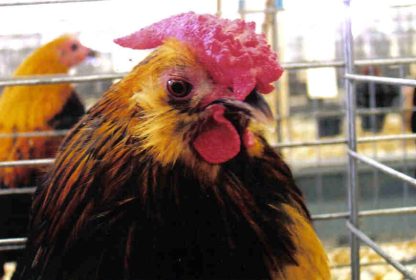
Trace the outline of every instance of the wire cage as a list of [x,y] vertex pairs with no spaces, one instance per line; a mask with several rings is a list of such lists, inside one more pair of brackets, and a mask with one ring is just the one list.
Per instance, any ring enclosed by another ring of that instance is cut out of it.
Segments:
[[[309,169],[315,189],[318,194],[318,201],[325,189],[323,181],[328,179],[323,174],[325,166],[332,166],[332,162],[323,163],[326,159],[320,153],[324,147],[340,147],[345,156],[339,157],[344,161],[340,164],[343,174],[334,177],[336,187],[342,188],[340,181],[345,182],[347,194],[345,201],[347,207],[345,211],[314,213],[311,217],[324,228],[324,224],[336,220],[345,222],[345,232],[350,250],[350,267],[351,279],[360,279],[360,269],[365,265],[360,258],[360,245],[363,244],[374,250],[379,256],[396,269],[407,279],[416,279],[416,275],[404,264],[393,258],[360,226],[360,218],[399,216],[410,216],[416,214],[416,206],[407,206],[386,208],[382,206],[376,209],[360,210],[360,186],[359,173],[364,167],[370,172],[370,184],[376,186],[370,195],[377,196],[378,187],[382,182],[381,173],[396,179],[395,184],[401,186],[404,197],[408,197],[416,185],[416,179],[409,175],[416,166],[408,161],[416,159],[415,155],[407,150],[407,142],[416,140],[416,134],[410,133],[402,126],[401,133],[386,135],[375,133],[365,136],[358,136],[357,118],[366,116],[370,127],[376,129],[378,115],[394,112],[401,114],[406,110],[401,108],[377,106],[374,90],[369,93],[370,104],[365,109],[357,107],[357,90],[360,83],[367,83],[375,86],[379,84],[416,87],[416,80],[404,78],[404,66],[416,65],[416,57],[387,58],[377,59],[354,59],[354,40],[351,29],[350,0],[343,0],[345,14],[340,36],[342,40],[343,60],[281,63],[289,74],[308,69],[335,68],[340,73],[344,94],[344,106],[331,111],[321,110],[319,102],[310,102],[313,109],[304,115],[308,118],[312,117],[317,123],[317,138],[312,140],[294,140],[290,137],[291,117],[291,112],[286,114],[280,110],[280,105],[276,106],[277,140],[274,147],[290,159],[295,149],[316,148],[318,161],[313,161],[312,165],[318,165],[318,169]],[[0,87],[8,86],[50,84],[66,82],[77,83],[87,83],[97,81],[112,81],[122,77],[127,73],[101,73],[82,75],[59,75],[39,77],[9,78],[0,79]],[[271,33],[272,46],[277,49],[276,12],[280,9],[281,1],[266,1],[266,10],[251,10],[246,8],[243,1],[239,1],[239,13],[243,18],[253,13],[261,13],[265,15],[265,20],[269,25],[269,31],[266,24],[263,29]],[[403,147],[402,156],[389,161],[378,156],[376,143],[396,141]],[[54,158],[37,159],[0,162],[0,168],[22,166],[39,166],[53,164]],[[0,9],[4,6],[9,6],[77,2],[97,2],[109,0],[67,0],[33,1],[11,1],[0,4]],[[8,134],[0,134],[0,137],[27,137],[60,136],[67,134],[67,130],[31,132]],[[0,251],[23,249],[26,239],[19,237],[0,240]],[[373,69],[378,66],[398,66],[400,78],[376,75]],[[15,194],[27,194],[35,192],[35,186],[16,189],[0,189],[0,196]],[[330,126],[340,126],[340,118],[345,118],[346,127],[344,136],[325,130]],[[368,144],[373,156],[362,153],[358,146]],[[367,73],[358,73],[357,68],[369,66]],[[288,102],[281,99],[281,95],[277,95],[277,103]],[[295,175],[304,169],[294,166]],[[217,0],[217,6],[221,7],[221,1]],[[310,190],[304,189],[308,196]],[[221,14],[220,7],[216,14]],[[286,129],[289,133],[281,130]]]

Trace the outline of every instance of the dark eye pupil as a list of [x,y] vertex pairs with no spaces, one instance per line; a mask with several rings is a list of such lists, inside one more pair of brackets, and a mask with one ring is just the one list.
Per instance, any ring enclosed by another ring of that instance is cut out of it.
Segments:
[[78,45],[75,43],[74,42],[71,46],[71,50],[74,51],[76,51],[78,49]]
[[174,96],[175,97],[184,97],[188,95],[191,92],[192,88],[191,84],[188,83],[188,82],[181,80],[169,80],[167,83],[167,88],[170,94]]

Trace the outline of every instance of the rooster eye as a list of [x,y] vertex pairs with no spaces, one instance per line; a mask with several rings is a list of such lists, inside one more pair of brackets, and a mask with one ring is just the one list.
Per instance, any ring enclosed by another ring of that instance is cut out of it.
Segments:
[[75,43],[74,42],[71,46],[71,50],[74,51],[76,51],[78,49],[78,45]]
[[167,89],[170,95],[177,98],[181,98],[185,97],[190,93],[192,89],[192,85],[186,81],[182,80],[172,79],[167,81]]

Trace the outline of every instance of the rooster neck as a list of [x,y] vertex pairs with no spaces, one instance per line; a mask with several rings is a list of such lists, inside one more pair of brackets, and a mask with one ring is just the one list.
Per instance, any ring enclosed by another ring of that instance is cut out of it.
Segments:
[[[197,174],[180,162],[169,168],[163,167],[144,153],[136,156],[126,148],[120,150],[114,149],[114,153],[106,157],[109,161],[104,161],[94,149],[83,146],[90,155],[76,159],[75,153],[62,156],[62,164],[67,164],[65,156],[71,157],[72,172],[76,177],[61,172],[59,159],[48,185],[42,190],[35,200],[35,216],[31,226],[49,229],[34,233],[28,246],[34,248],[41,247],[42,251],[32,250],[37,259],[46,258],[42,265],[33,267],[45,272],[55,271],[88,274],[84,269],[94,267],[94,274],[103,276],[109,273],[128,273],[127,280],[143,277],[168,278],[172,275],[188,278],[231,278],[235,277],[264,278],[283,273],[285,266],[296,264],[295,255],[297,249],[289,228],[293,221],[284,208],[286,204],[296,209],[308,219],[301,195],[294,183],[289,169],[271,149],[266,147],[262,158],[252,158],[242,153],[221,167],[216,181],[210,184],[199,180]],[[94,141],[111,146],[125,147],[129,144],[121,131],[112,134],[113,144],[107,138],[98,138]],[[89,170],[97,170],[93,177],[83,174]],[[80,261],[85,263],[74,270],[73,264]],[[91,255],[86,264],[83,258],[86,252]],[[83,145],[82,136],[76,143]],[[71,139],[67,139],[66,145],[71,146]],[[57,278],[66,279],[61,273]],[[68,279],[77,278],[71,274]],[[52,268],[58,264],[60,269]]]
[[[309,214],[304,204],[302,195],[295,184],[290,170],[273,150],[264,143],[266,147],[263,158],[253,158],[242,152],[238,156],[221,167],[216,181],[211,183],[199,180],[200,176],[179,162],[169,169],[159,166],[155,163],[148,162],[137,169],[144,170],[143,175],[137,177],[138,194],[137,211],[140,215],[139,220],[147,224],[145,232],[148,238],[141,237],[143,232],[137,231],[136,242],[154,239],[153,247],[165,253],[173,249],[171,244],[178,244],[182,251],[177,258],[186,258],[198,256],[202,259],[208,259],[206,252],[210,252],[220,259],[220,256],[227,256],[228,265],[237,259],[239,263],[258,262],[251,267],[263,270],[264,276],[282,272],[285,266],[296,264],[295,256],[297,248],[289,227],[294,223],[284,207],[291,206],[309,221]],[[245,278],[252,272],[257,278],[259,271],[246,272]]]

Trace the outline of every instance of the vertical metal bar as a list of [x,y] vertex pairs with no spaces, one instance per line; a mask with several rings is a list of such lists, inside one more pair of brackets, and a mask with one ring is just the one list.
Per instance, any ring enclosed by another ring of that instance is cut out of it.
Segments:
[[219,17],[221,17],[222,13],[222,2],[221,0],[217,0],[216,3],[216,15]]
[[241,19],[245,19],[246,12],[245,9],[245,0],[239,0],[239,12]]
[[[262,25],[262,31],[270,40],[271,46],[274,51],[278,53],[278,35],[279,37],[277,26],[277,10],[275,4],[273,0],[265,0],[264,17],[264,21]],[[278,90],[278,85],[277,80],[274,84],[276,96],[275,103],[276,101],[275,112],[277,118],[276,125],[276,134],[278,143],[282,142],[282,112],[281,107],[283,103],[282,96],[282,92]]]
[[[356,104],[355,99],[355,90],[353,81],[349,79],[345,79],[345,83],[347,122],[348,129],[347,130],[348,148],[354,152],[357,150],[355,116],[355,109]],[[349,222],[353,225],[358,228],[358,218],[357,171],[357,160],[348,154],[348,205],[350,217],[349,218]],[[350,0],[344,0],[345,12],[343,34],[344,58],[346,67],[345,70],[346,73],[354,73],[353,37],[352,36],[350,10]],[[360,279],[359,239],[350,231],[351,269],[351,279],[356,280]]]
[[[267,14],[265,16],[266,19],[269,16],[271,16],[271,28],[272,36],[271,40],[273,50],[277,52],[278,48],[278,43],[279,45],[278,39],[279,33],[278,35],[277,20],[277,10],[274,1],[270,1],[271,5],[266,7],[265,11],[267,12],[265,13],[270,13],[272,10],[272,14]],[[282,91],[278,91],[278,84],[276,81],[274,85],[275,87],[277,94],[278,92],[278,97],[277,99],[278,103],[276,106],[277,126],[276,125],[277,138],[277,142],[279,143],[283,141],[282,134],[282,117],[281,119],[282,113],[281,107],[282,101]],[[288,108],[290,108],[290,106],[288,103]]]

